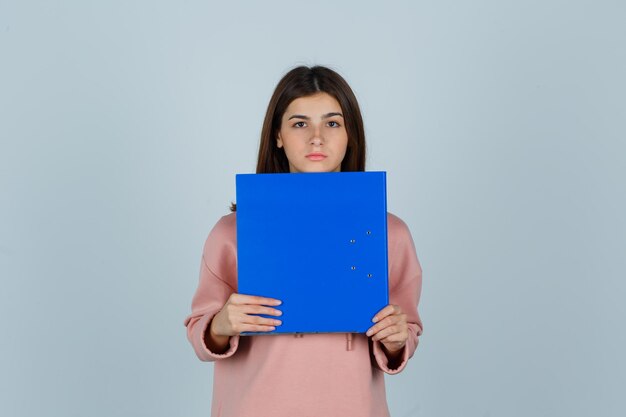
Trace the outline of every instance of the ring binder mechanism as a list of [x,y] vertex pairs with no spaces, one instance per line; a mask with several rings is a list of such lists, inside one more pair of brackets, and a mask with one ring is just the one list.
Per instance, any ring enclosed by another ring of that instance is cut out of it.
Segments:
[[364,332],[371,327],[373,316],[388,304],[386,172],[341,172],[335,173],[236,174],[237,203],[238,293],[281,299],[282,323],[273,333],[299,333]]

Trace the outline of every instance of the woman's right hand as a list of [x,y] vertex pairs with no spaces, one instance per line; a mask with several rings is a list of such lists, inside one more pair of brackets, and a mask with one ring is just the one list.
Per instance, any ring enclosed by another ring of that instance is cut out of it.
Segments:
[[223,351],[228,345],[229,337],[237,335],[243,332],[267,332],[275,330],[275,327],[282,323],[279,319],[261,317],[257,314],[263,314],[273,316],[280,316],[283,312],[272,307],[281,305],[281,301],[270,298],[232,293],[222,309],[214,316],[206,339],[207,345],[212,351]]

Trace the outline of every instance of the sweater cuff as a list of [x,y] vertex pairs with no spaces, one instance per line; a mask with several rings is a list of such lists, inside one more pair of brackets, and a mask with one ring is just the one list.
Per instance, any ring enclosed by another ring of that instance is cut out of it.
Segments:
[[408,349],[406,345],[403,347],[402,354],[399,365],[394,368],[389,368],[389,359],[383,349],[381,341],[373,341],[373,354],[376,362],[379,368],[384,372],[388,374],[393,375],[398,373],[402,371],[405,367],[408,361],[409,357],[409,353]]
[[205,314],[196,325],[202,330],[199,343],[202,347],[203,355],[206,359],[202,360],[211,361],[229,358],[237,351],[240,336],[236,335],[229,338],[229,347],[225,353],[215,353],[208,348],[205,343],[205,335],[207,331],[209,331],[214,314]]

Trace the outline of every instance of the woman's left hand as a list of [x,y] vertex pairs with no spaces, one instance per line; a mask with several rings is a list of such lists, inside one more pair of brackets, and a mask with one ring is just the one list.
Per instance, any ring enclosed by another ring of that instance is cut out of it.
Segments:
[[377,313],[373,319],[376,324],[369,329],[366,333],[367,336],[372,338],[373,341],[380,341],[389,353],[397,353],[403,349],[408,339],[408,327],[406,319],[406,314],[402,313],[401,306],[390,304]]

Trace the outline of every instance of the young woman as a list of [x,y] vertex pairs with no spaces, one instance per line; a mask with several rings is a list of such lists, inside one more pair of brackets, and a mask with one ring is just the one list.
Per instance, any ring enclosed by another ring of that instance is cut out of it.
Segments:
[[[314,417],[388,416],[383,373],[395,374],[403,370],[416,348],[423,326],[417,310],[421,289],[421,269],[410,233],[404,222],[392,214],[388,216],[389,303],[372,318],[372,326],[366,334],[328,334],[239,336],[243,331],[264,332],[280,327],[280,300],[237,294],[236,206],[232,206],[232,213],[221,218],[210,233],[204,246],[199,284],[192,302],[192,312],[185,321],[188,338],[200,360],[215,362],[212,417]],[[351,89],[342,77],[327,67],[297,67],[286,74],[277,86],[270,101],[262,130],[257,169],[258,173],[365,171],[365,137],[359,106]],[[257,314],[272,316],[264,319]]]

